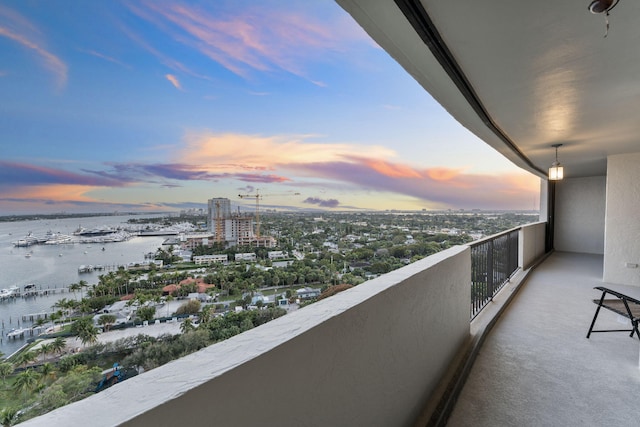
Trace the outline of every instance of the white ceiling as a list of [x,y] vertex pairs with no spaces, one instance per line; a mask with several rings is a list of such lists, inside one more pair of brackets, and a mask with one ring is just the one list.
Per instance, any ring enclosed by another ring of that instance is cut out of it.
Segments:
[[565,167],[565,177],[606,175],[606,156],[640,151],[640,0],[621,0],[609,15],[610,29],[605,39],[605,16],[591,14],[588,10],[589,0],[538,0],[532,1],[496,0],[422,0],[422,6],[492,121],[524,156],[524,160],[486,125],[459,90],[393,0],[336,0],[344,9],[437,100],[461,123],[516,164],[541,176],[552,163],[555,153],[552,144],[560,143],[559,160]]

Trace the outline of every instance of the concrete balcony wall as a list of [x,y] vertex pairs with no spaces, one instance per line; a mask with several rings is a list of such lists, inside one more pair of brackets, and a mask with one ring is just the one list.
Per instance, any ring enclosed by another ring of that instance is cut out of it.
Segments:
[[545,253],[545,244],[546,222],[539,222],[522,226],[520,230],[518,254],[519,260],[519,266],[523,269],[527,269]]
[[565,179],[556,183],[556,195],[554,248],[559,251],[596,254],[602,255],[604,251],[606,188],[606,177],[602,176]]
[[471,265],[469,247],[458,246],[434,255],[294,312],[276,320],[126,381],[89,398],[27,422],[23,426],[81,425],[104,426],[122,425],[133,426],[165,425],[186,426],[232,425],[323,426],[411,426],[454,357],[469,338],[470,269]]
[[609,156],[607,164],[608,171],[606,187],[607,191],[606,200],[606,229],[603,278],[607,282],[627,285],[640,286],[640,270],[638,266],[640,262],[640,222],[637,218],[640,211],[640,153]]

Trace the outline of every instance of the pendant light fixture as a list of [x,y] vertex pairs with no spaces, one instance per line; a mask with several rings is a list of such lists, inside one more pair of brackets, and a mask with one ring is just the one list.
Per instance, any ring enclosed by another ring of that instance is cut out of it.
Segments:
[[555,148],[555,160],[549,169],[548,177],[550,181],[557,181],[563,179],[563,167],[558,160],[558,147],[560,147],[564,144],[554,144],[551,146]]
[[609,28],[609,13],[617,4],[619,0],[593,0],[588,7],[589,11],[594,14],[604,14],[605,18],[605,23],[606,27],[604,37],[606,38],[608,34]]

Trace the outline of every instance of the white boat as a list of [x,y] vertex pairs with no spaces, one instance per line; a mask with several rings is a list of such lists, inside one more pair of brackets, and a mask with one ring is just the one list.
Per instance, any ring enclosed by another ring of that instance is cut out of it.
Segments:
[[67,243],[71,243],[72,241],[72,236],[67,235],[57,232],[59,233],[51,233],[53,234],[46,236],[50,238],[43,243],[46,245],[53,245]]
[[28,234],[23,238],[13,242],[11,243],[16,247],[26,247],[39,243],[39,238],[35,237],[31,232]]
[[0,300],[10,298],[20,294],[20,288],[16,286],[13,286],[9,288],[0,289]]

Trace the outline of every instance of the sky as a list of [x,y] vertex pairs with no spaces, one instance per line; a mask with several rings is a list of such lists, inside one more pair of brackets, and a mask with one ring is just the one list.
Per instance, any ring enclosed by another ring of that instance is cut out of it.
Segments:
[[257,198],[263,208],[341,210],[539,209],[539,178],[519,169],[460,125],[334,2],[329,0],[103,1],[69,0],[3,0],[0,4],[0,215],[28,213],[142,211],[171,211],[204,206],[209,198],[226,197],[234,204],[251,206]]

